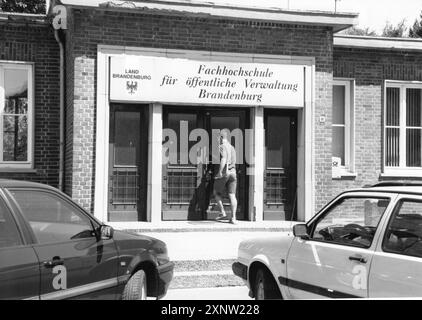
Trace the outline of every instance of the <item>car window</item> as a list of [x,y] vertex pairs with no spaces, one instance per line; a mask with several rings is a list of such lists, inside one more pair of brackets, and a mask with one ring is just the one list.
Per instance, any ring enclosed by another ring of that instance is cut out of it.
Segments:
[[88,238],[95,236],[92,225],[89,218],[84,215],[78,208],[72,205],[60,197],[51,193],[47,192],[32,190],[10,190],[26,219],[29,223],[39,243],[49,243],[67,241],[75,239]]
[[315,225],[314,230],[311,239],[361,247],[367,248],[370,247],[379,222],[389,203],[389,198],[346,197],[336,202],[324,215]]
[[418,257],[422,257],[422,201],[408,200],[400,200],[394,211],[387,227],[383,242],[383,250],[389,252]]
[[19,233],[17,226],[10,212],[3,201],[0,199],[0,248],[4,248],[17,246],[22,245],[22,240]]

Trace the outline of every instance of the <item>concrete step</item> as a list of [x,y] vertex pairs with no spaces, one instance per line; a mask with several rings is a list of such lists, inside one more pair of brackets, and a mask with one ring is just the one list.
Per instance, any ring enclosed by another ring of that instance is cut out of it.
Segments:
[[220,260],[207,260],[185,261],[175,261],[174,277],[170,285],[170,289],[204,288],[228,287],[239,286],[243,286],[244,282],[238,277],[233,274],[231,267],[232,263],[236,260],[232,259],[224,259]]
[[235,225],[231,224],[224,220],[220,221],[212,220],[204,220],[202,221],[166,221],[158,223],[144,222],[139,222],[137,229],[130,228],[126,223],[121,223],[115,228],[137,233],[174,233],[197,232],[199,233],[204,232],[281,232],[286,232],[290,231],[295,223],[288,221],[244,221],[238,220]]
[[288,234],[284,232],[169,232],[167,233],[145,233],[144,235],[150,236],[161,240],[165,242],[167,246],[169,256],[172,261],[185,261],[202,260],[206,261],[210,260],[233,259],[237,259],[239,243],[244,240],[259,237],[263,237],[267,238],[274,237],[278,237],[282,234]]

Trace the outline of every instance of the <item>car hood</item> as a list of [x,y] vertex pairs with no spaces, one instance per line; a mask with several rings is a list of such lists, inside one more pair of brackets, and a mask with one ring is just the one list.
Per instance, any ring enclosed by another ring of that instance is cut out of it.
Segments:
[[145,249],[166,248],[166,244],[162,241],[152,237],[125,231],[115,230],[114,233],[113,238],[120,249],[125,249],[123,250],[132,249],[138,249],[140,248]]
[[275,254],[279,256],[287,253],[294,238],[292,232],[285,232],[281,233],[268,234],[264,236],[256,237],[245,240],[240,243],[239,248],[239,256],[244,258],[249,259],[259,254],[270,255]]

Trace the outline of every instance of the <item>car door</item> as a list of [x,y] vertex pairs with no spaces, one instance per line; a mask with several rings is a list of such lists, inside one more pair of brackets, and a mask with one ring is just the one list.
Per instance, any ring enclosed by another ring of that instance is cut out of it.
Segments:
[[376,240],[379,235],[378,223],[391,201],[391,195],[381,194],[349,193],[340,197],[330,205],[308,225],[309,239],[301,239],[297,237],[293,240],[287,261],[287,279],[283,280],[288,287],[293,298],[352,298],[368,296],[367,283],[367,278]]
[[40,275],[39,266],[39,262],[34,250],[28,242],[19,225],[18,221],[9,208],[2,197],[0,197],[0,299],[39,299],[39,281]]
[[369,278],[369,298],[376,298],[401,297],[422,297],[422,197],[417,196],[401,195],[386,224],[385,230],[382,236],[382,241],[379,241],[372,263]]
[[40,261],[41,279],[40,295],[42,299],[91,298],[114,299],[116,295],[118,258],[117,252],[113,239],[103,240],[97,237],[95,231],[99,226],[97,222],[89,217],[85,212],[65,197],[58,193],[50,190],[34,189],[10,189],[9,191],[33,232],[37,243],[33,246]]

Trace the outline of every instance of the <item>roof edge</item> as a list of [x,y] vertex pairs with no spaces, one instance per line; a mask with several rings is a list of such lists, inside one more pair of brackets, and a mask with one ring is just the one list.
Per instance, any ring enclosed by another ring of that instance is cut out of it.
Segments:
[[21,23],[30,24],[46,25],[50,23],[49,22],[46,14],[32,14],[24,13],[6,12],[0,11],[0,23],[12,23],[23,24]]
[[365,36],[349,35],[343,35],[336,34],[334,37],[334,47],[342,47],[359,48],[368,49],[391,50],[395,50],[404,51],[402,50],[422,51],[422,39],[414,38],[402,38],[380,37]]
[[60,0],[62,4],[78,8],[96,8],[101,9],[130,11],[139,10],[152,10],[190,15],[209,17],[216,17],[245,20],[256,20],[269,22],[293,24],[316,25],[333,27],[334,33],[357,24],[358,13],[337,13],[325,11],[291,10],[269,7],[270,8],[237,6],[226,4],[217,4],[210,2],[200,2],[181,0],[174,1],[162,0],[153,0],[149,1],[141,0],[137,1],[107,0],[91,0],[88,2],[85,0]]

